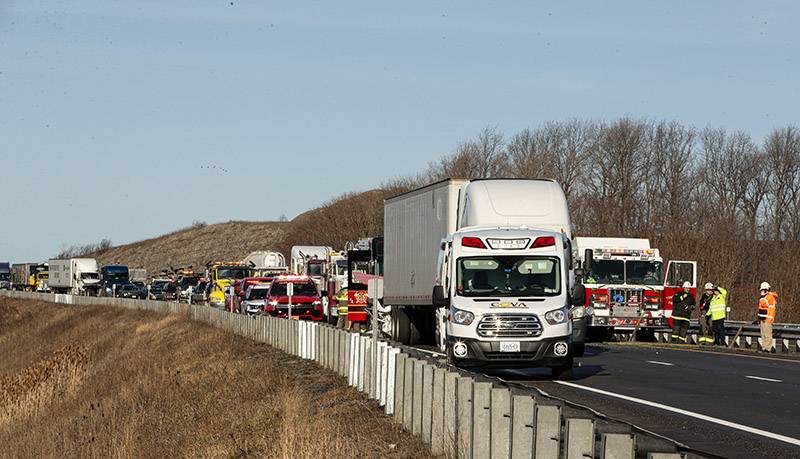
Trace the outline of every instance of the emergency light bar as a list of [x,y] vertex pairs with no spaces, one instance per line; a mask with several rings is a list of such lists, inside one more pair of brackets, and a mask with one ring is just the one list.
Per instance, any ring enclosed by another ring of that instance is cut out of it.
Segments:
[[609,248],[601,249],[603,257],[618,256],[649,257],[655,255],[655,249],[639,249]]

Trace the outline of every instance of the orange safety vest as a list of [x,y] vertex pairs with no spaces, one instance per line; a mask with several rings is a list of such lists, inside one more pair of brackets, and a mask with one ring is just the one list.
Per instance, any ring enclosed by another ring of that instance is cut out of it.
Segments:
[[770,291],[759,299],[758,312],[758,318],[761,320],[765,320],[769,323],[774,323],[776,314],[777,297],[777,293]]

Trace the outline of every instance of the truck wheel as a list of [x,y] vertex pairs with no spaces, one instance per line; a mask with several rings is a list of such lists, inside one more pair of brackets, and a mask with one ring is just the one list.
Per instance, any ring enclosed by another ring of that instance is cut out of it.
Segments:
[[581,342],[582,343],[573,343],[573,355],[577,357],[583,357],[585,352],[585,343]]
[[420,342],[420,333],[415,323],[412,319],[413,311],[408,309],[396,308],[392,308],[391,312],[392,326],[392,338],[400,343],[410,345],[416,344]]
[[552,379],[557,380],[567,381],[573,379],[573,360],[570,356],[570,358],[564,360],[561,365],[556,367],[552,367]]

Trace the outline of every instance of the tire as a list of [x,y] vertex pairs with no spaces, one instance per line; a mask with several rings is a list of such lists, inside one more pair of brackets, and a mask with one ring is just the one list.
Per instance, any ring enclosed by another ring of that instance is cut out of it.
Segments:
[[391,312],[392,324],[392,339],[406,345],[418,344],[420,341],[420,333],[413,319],[414,311],[410,309],[392,308]]
[[582,343],[574,343],[573,346],[573,355],[576,357],[583,357],[585,353],[585,343],[581,342]]
[[572,380],[574,376],[573,371],[573,360],[571,357],[564,360],[561,365],[552,368],[552,379],[554,380],[567,381]]

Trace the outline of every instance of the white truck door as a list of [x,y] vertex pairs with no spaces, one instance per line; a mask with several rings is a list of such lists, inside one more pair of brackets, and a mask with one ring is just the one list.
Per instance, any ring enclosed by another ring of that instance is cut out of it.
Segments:
[[682,288],[682,283],[686,281],[690,282],[693,289],[695,289],[697,285],[697,268],[696,270],[697,262],[695,261],[669,261],[667,267],[664,284],[665,287],[673,287]]

